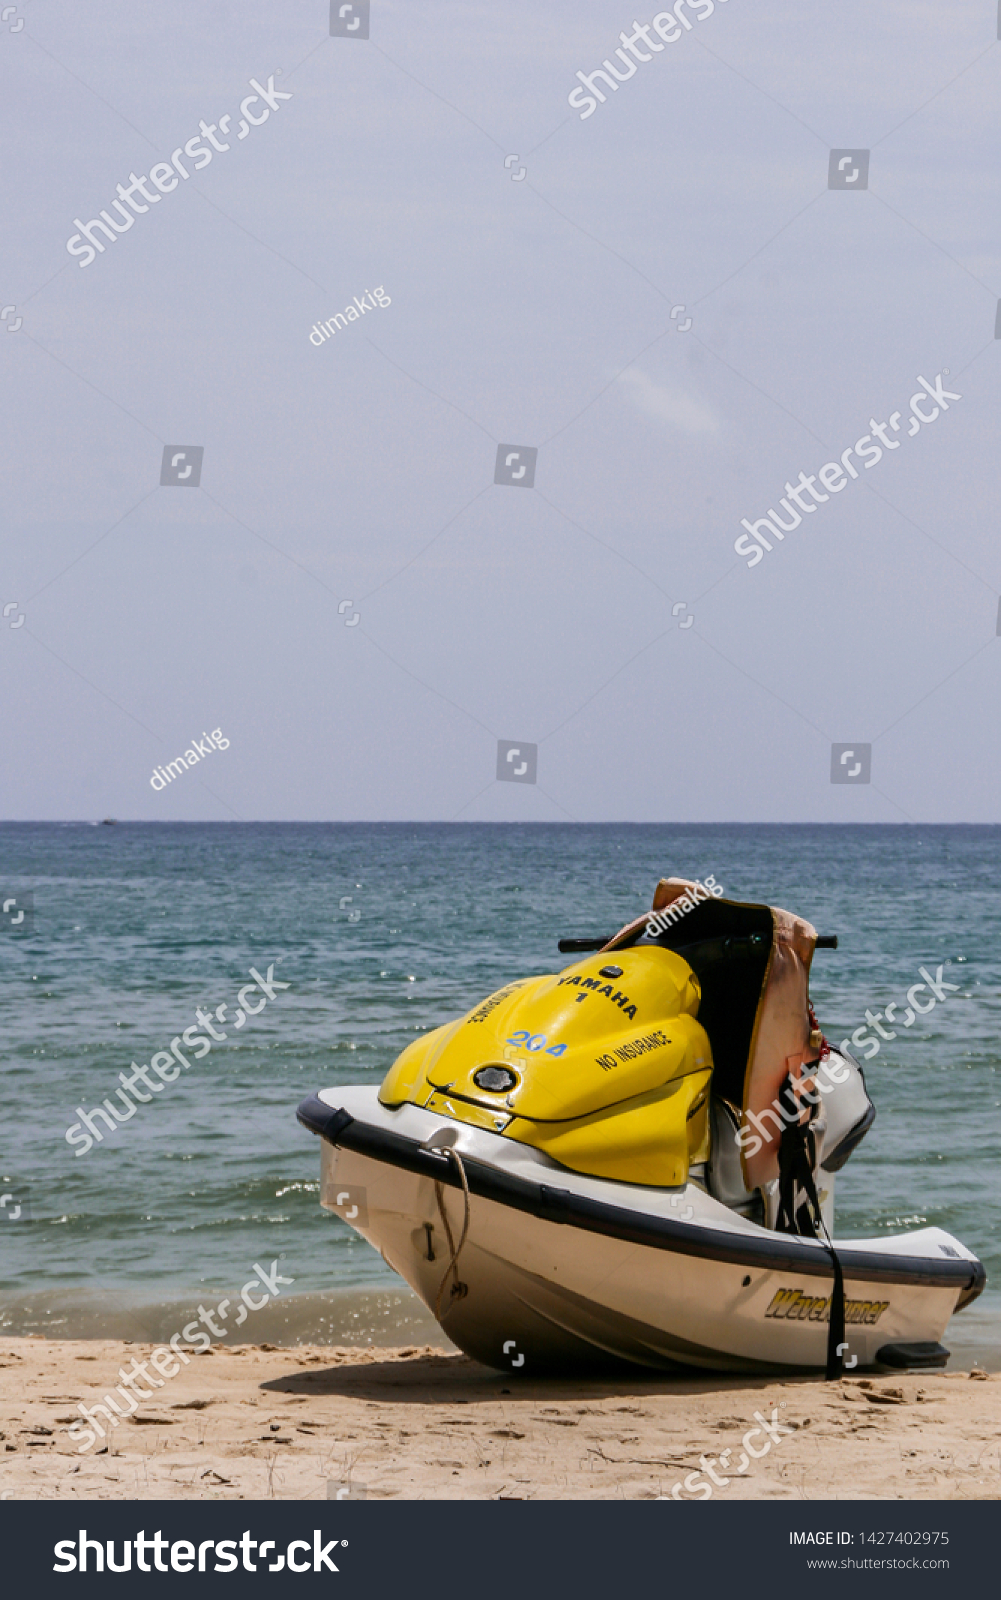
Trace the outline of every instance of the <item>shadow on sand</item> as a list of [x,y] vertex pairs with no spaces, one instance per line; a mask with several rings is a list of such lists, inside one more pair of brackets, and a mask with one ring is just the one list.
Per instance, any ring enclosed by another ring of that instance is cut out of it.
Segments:
[[644,1369],[628,1368],[587,1377],[539,1377],[495,1371],[462,1354],[449,1354],[428,1349],[404,1352],[391,1360],[367,1350],[346,1352],[332,1365],[323,1365],[328,1358],[317,1354],[291,1368],[287,1374],[261,1383],[261,1391],[304,1396],[341,1396],[355,1399],[414,1404],[459,1404],[492,1401],[502,1397],[536,1403],[541,1399],[568,1401],[668,1395],[724,1394],[730,1391],[755,1392],[775,1387],[777,1381],[786,1387],[816,1383],[820,1374],[798,1378],[787,1373],[773,1375],[712,1373],[648,1374]]

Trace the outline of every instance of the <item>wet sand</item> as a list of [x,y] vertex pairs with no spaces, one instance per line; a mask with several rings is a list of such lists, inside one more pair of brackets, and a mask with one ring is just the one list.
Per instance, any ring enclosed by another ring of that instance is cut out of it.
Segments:
[[114,1429],[98,1414],[107,1436],[81,1453],[68,1432],[80,1401],[92,1407],[120,1382],[119,1369],[147,1359],[155,1347],[107,1340],[7,1338],[0,1343],[0,1494],[14,1499],[325,1499],[651,1499],[661,1496],[726,1499],[994,1499],[1001,1496],[1001,1375],[956,1373],[820,1381],[702,1376],[651,1379],[642,1375],[588,1380],[530,1380],[492,1372],[459,1354],[425,1348],[217,1347],[192,1359]]

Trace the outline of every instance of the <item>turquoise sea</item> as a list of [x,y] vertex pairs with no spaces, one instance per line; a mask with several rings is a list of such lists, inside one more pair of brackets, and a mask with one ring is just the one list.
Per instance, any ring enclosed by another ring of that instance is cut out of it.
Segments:
[[[340,1083],[377,1083],[405,1044],[518,975],[559,970],[558,936],[610,933],[646,907],[659,876],[714,874],[729,898],[767,901],[799,912],[841,945],[814,958],[813,1000],[824,1030],[835,1043],[894,1000],[900,1017],[922,966],[960,986],[864,1063],[878,1121],[838,1180],[838,1235],[859,1237],[939,1223],[976,1250],[989,1272],[986,1295],[952,1323],[947,1340],[959,1357],[1001,1365],[1001,1049],[1001,897],[998,893],[999,827],[752,825],[119,824],[0,825],[0,889],[34,898],[34,928],[1,923],[0,1085],[0,1329],[65,1337],[176,1327],[180,1308],[239,1292],[256,1261],[294,1280],[262,1336],[386,1339],[429,1326],[380,1257],[318,1206],[319,1145],[294,1119],[305,1094]],[[224,1040],[83,1156],[66,1141],[66,1130],[120,1086],[118,1078],[225,1002]],[[238,990],[269,967],[289,986],[234,1032]]]

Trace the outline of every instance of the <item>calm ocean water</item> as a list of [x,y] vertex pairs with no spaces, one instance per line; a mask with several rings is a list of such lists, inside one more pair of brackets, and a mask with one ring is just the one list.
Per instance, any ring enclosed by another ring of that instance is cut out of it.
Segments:
[[[66,1336],[119,1329],[131,1306],[159,1304],[158,1327],[184,1305],[239,1292],[255,1264],[277,1259],[294,1284],[282,1324],[288,1337],[364,1327],[366,1338],[409,1310],[409,1296],[379,1257],[318,1205],[319,1144],[295,1123],[296,1103],[309,1092],[340,1083],[377,1083],[408,1041],[521,974],[559,970],[558,936],[611,932],[648,905],[658,876],[714,874],[728,896],[785,905],[839,938],[840,948],[814,958],[813,999],[824,1030],[835,1043],[938,965],[959,989],[865,1063],[879,1120],[838,1181],[838,1235],[860,1237],[936,1223],[957,1234],[986,1262],[990,1286],[977,1307],[955,1320],[948,1335],[954,1350],[1001,1347],[1001,1085],[1001,911],[998,827],[676,826],[10,824],[0,827],[0,888],[34,890],[35,928],[28,936],[0,925],[2,976],[0,1172],[7,1201],[0,1209],[0,1327]],[[119,1087],[119,1077],[224,1001],[230,1006],[226,1040],[82,1158],[64,1139],[67,1128]],[[271,964],[288,987],[234,1034],[236,991]]]

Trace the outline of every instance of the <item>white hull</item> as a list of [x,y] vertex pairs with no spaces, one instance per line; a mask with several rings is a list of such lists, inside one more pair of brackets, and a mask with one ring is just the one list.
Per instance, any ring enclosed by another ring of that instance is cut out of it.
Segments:
[[[454,1344],[495,1367],[535,1373],[624,1361],[661,1369],[681,1367],[735,1371],[816,1370],[826,1366],[831,1259],[820,1242],[774,1234],[727,1209],[693,1183],[678,1192],[611,1182],[570,1173],[531,1148],[411,1106],[387,1110],[371,1088],[331,1089],[306,1103],[299,1114],[306,1125],[323,1134],[321,1204],[352,1224],[433,1310],[450,1257],[434,1188],[438,1177],[455,1239],[463,1228],[464,1200],[455,1162],[439,1153],[442,1143],[453,1145],[466,1165],[471,1191],[468,1235],[457,1268],[466,1293],[450,1302],[448,1286],[442,1298],[442,1326]],[[946,1352],[932,1356],[958,1303],[977,1297],[984,1271],[967,1247],[940,1229],[930,1228],[899,1237],[836,1243],[845,1276],[847,1363],[860,1369],[881,1360],[908,1365],[895,1347],[921,1345],[913,1364],[940,1364]],[[329,1111],[343,1114],[325,1126]]]

